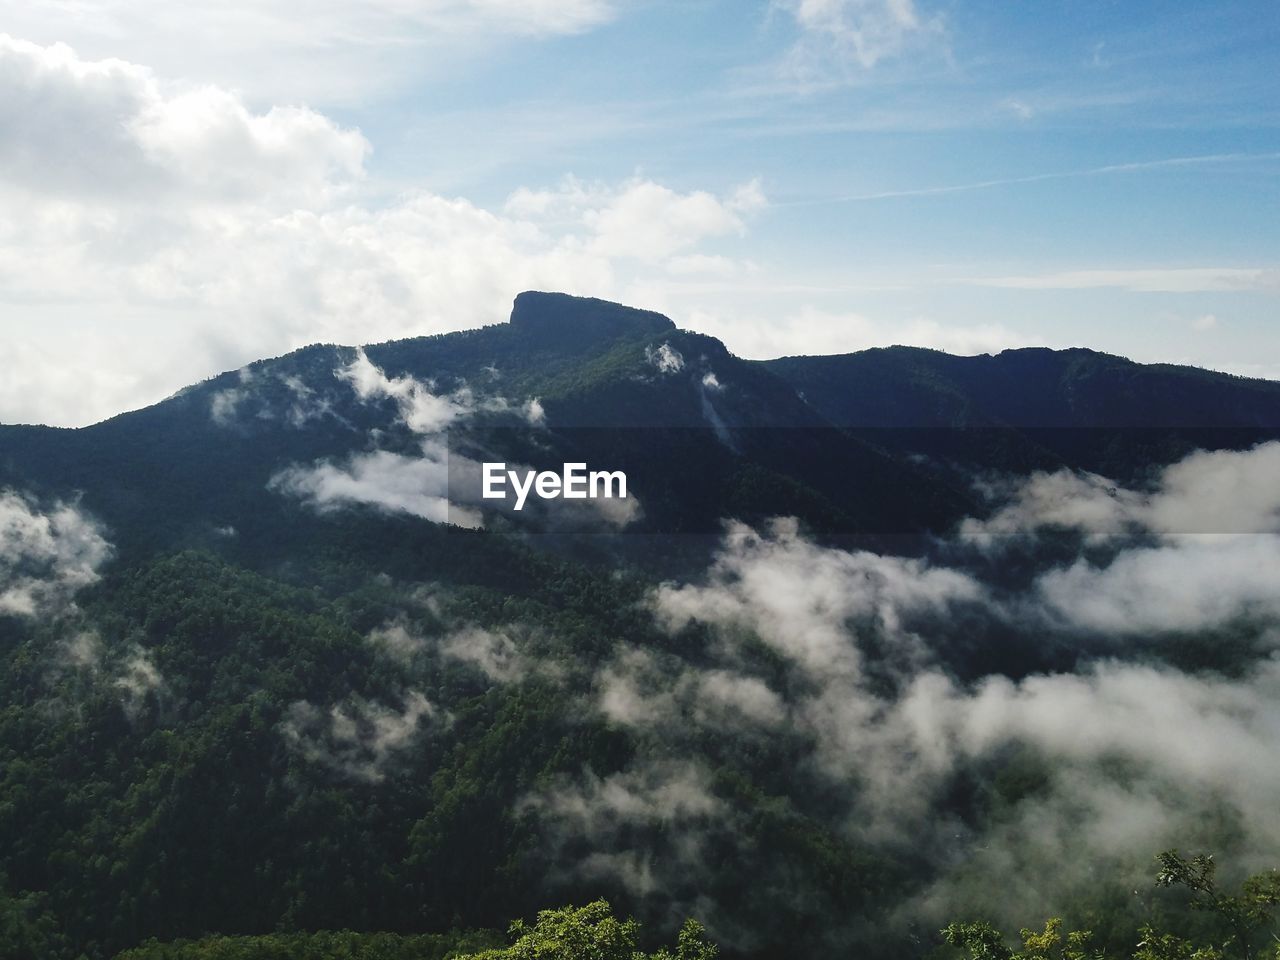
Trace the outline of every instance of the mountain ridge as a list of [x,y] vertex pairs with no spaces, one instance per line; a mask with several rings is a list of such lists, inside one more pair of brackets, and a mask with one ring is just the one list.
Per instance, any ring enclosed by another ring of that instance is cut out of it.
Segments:
[[[40,423],[0,423],[0,429],[23,427],[60,431],[76,431],[90,429],[161,406],[208,386],[229,386],[240,372],[333,351],[361,349],[380,355],[406,351],[430,354],[435,347],[465,345],[482,349],[504,339],[574,351],[612,341],[664,334],[701,337],[718,345],[724,353],[735,357],[728,345],[714,337],[679,328],[673,320],[660,313],[604,299],[530,290],[516,295],[508,321],[468,329],[421,335],[356,345],[321,342],[308,344],[275,356],[259,358],[238,368],[217,373],[184,387],[156,402],[78,427],[63,427]],[[1188,364],[1136,361],[1124,356],[1081,346],[1062,348],[1035,346],[1007,348],[996,353],[954,354],[933,348],[896,344],[834,354],[790,354],[770,359],[746,361],[777,372],[801,365],[868,363],[880,359],[900,363],[905,359],[926,359],[947,364],[1003,363],[1030,358],[1084,359],[1146,371],[1207,378],[1268,391],[1280,399],[1280,381],[1242,376]]]
[[[285,507],[271,483],[283,471],[315,465],[350,470],[377,451],[406,465],[420,460],[422,438],[406,425],[398,405],[410,398],[470,411],[462,422],[495,422],[537,403],[546,458],[585,459],[632,471],[646,512],[636,531],[712,533],[725,515],[753,521],[792,512],[819,532],[906,533],[939,532],[979,507],[973,491],[973,470],[1022,474],[1033,469],[1083,468],[1130,482],[1198,447],[1241,449],[1280,434],[1280,385],[1183,368],[1145,365],[1081,348],[1065,351],[1031,348],[966,358],[917,348],[881,348],[836,356],[743,361],[715,337],[680,329],[662,314],[565,294],[527,292],[516,298],[510,323],[364,346],[312,345],[201,381],[154,405],[78,429],[0,426],[0,485],[65,500],[81,497],[111,523],[153,542],[205,542],[198,530],[240,526]],[[361,361],[384,380],[375,395],[361,395],[350,372]],[[187,533],[165,532],[157,517],[169,517]]]

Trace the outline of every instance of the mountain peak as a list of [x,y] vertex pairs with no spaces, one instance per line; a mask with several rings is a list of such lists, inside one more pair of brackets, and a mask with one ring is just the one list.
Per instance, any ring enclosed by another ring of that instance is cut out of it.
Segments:
[[629,334],[640,335],[664,333],[675,329],[675,324],[665,315],[599,299],[579,297],[561,293],[527,291],[516,296],[510,319],[511,326],[544,342],[553,342],[566,339],[581,340],[610,339]]

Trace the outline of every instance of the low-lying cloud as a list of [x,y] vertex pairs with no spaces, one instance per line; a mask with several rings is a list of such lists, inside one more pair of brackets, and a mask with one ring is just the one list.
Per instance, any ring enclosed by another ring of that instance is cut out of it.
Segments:
[[285,741],[309,762],[321,764],[345,776],[372,783],[381,782],[396,754],[410,746],[423,723],[446,720],[421,692],[411,690],[405,693],[399,706],[356,699],[324,709],[307,701],[298,701],[291,705],[280,728]]
[[480,526],[479,514],[451,504],[449,500],[448,452],[440,443],[423,444],[421,456],[408,456],[383,450],[353,455],[344,461],[336,463],[326,461],[307,467],[293,466],[275,475],[270,484],[272,489],[297,497],[323,512],[361,504],[391,512],[400,512],[436,522],[470,526]]
[[1038,472],[1027,479],[996,485],[991,492],[1006,502],[988,518],[967,520],[960,531],[968,538],[1019,534],[1050,526],[1073,528],[1091,536],[1111,536],[1137,530],[1159,535],[1194,534],[1249,534],[1280,533],[1280,442],[1268,442],[1244,451],[1199,451],[1161,470],[1148,490],[1127,490],[1096,474],[1065,470],[1050,473]]
[[[587,771],[581,779],[565,778],[527,799],[525,809],[558,826],[553,838],[562,847],[554,852],[561,857],[569,846],[584,844],[589,852],[575,860],[573,870],[579,877],[620,882],[631,894],[641,897],[668,891],[675,877],[700,870],[704,861],[704,843],[707,836],[722,829],[727,806],[712,794],[710,778],[704,768],[694,762],[656,761],[602,779]],[[624,837],[648,836],[649,845],[628,845]]]
[[437,394],[432,383],[422,382],[407,374],[399,377],[390,377],[368,359],[363,349],[358,349],[354,360],[347,366],[337,371],[337,376],[350,384],[356,395],[362,401],[385,398],[393,400],[397,408],[399,420],[413,432],[419,434],[437,434],[475,409],[476,401],[469,388],[461,387],[450,394]]
[[83,622],[82,618],[75,617],[60,624],[65,635],[50,648],[49,664],[51,679],[58,679],[70,674],[79,674],[109,689],[130,721],[137,720],[153,697],[163,697],[168,691],[168,686],[150,651],[135,642],[113,648],[105,642],[98,628]]
[[293,465],[275,474],[268,485],[274,490],[300,498],[322,512],[358,504],[419,517],[436,522],[472,527],[482,526],[482,515],[471,503],[451,503],[451,461],[454,475],[464,468],[466,458],[450,453],[444,431],[481,413],[510,414],[529,426],[540,426],[546,417],[535,397],[517,405],[500,396],[480,396],[464,383],[448,393],[437,392],[435,384],[406,374],[393,378],[369,360],[363,349],[357,349],[353,360],[335,370],[336,378],[350,387],[357,401],[366,404],[389,401],[395,410],[394,421],[419,438],[417,456],[381,449],[353,453],[342,461],[323,460],[309,466]]
[[44,509],[33,499],[11,490],[0,491],[0,613],[29,617],[46,617],[58,614],[68,607],[76,591],[97,581],[101,567],[111,555],[112,548],[96,521],[74,504],[57,502]]
[[[918,884],[884,921],[898,932],[937,924],[960,912],[979,912],[1014,924],[1068,909],[1096,890],[1099,874],[1138,885],[1153,852],[1173,845],[1213,847],[1251,868],[1280,858],[1280,821],[1274,809],[1280,758],[1280,535],[1276,531],[1276,444],[1245,451],[1195,454],[1163,471],[1147,489],[1126,489],[1087,474],[1040,475],[1002,486],[993,512],[926,557],[902,558],[824,546],[803,537],[792,520],[760,530],[730,523],[712,566],[694,582],[665,584],[650,594],[650,610],[676,646],[664,650],[623,647],[594,676],[591,702],[605,722],[638,733],[639,754],[622,773],[603,779],[590,774],[537,793],[532,801],[556,850],[570,849],[575,835],[597,836],[605,847],[578,867],[578,876],[607,876],[639,894],[687,882],[698,861],[669,855],[683,843],[696,853],[709,837],[701,813],[738,814],[702,767],[727,739],[745,751],[773,745],[790,781],[834,798],[824,825],[858,847],[917,864]],[[1245,622],[1253,639],[1226,670],[1189,670],[1164,657],[1160,637],[1213,637]],[[1000,574],[1003,553],[1065,528],[1078,535],[1079,554],[1044,553],[1026,581],[1012,589]],[[652,815],[660,771],[672,782],[700,787],[700,803]],[[1007,677],[999,647],[1013,636],[1030,659],[1032,669]],[[620,829],[627,810],[662,820],[663,837]],[[720,903],[711,911],[732,929],[735,904]],[[1231,534],[1186,534],[1183,529],[1228,525]],[[988,799],[975,806],[956,799],[976,787]],[[1007,769],[1024,771],[1018,789],[999,777]],[[1063,650],[1075,652],[1075,666],[1051,666]],[[649,784],[649,793],[635,798],[634,783]]]
[[[388,404],[392,413],[386,427],[401,427],[413,436],[409,453],[381,448],[389,430],[377,426],[367,437],[373,449],[354,452],[341,459],[326,458],[309,465],[294,464],[277,472],[269,481],[269,489],[298,498],[322,513],[361,504],[392,513],[403,513],[440,523],[475,528],[485,525],[485,510],[514,518],[514,502],[487,500],[483,497],[482,464],[452,443],[447,431],[484,421],[536,431],[546,426],[546,412],[536,396],[514,401],[495,393],[480,392],[461,380],[444,392],[432,380],[421,380],[407,373],[392,377],[370,360],[363,349],[357,349],[352,360],[334,371],[337,381],[348,386],[361,405]],[[623,528],[641,515],[641,506],[634,494],[623,498],[554,499],[533,501],[523,519],[557,531]],[[247,388],[243,385],[228,389],[235,401],[222,401],[228,390],[215,395],[213,414],[229,424]],[[337,417],[334,400],[324,399],[323,413]],[[529,468],[511,462],[507,467],[527,474]],[[318,403],[310,391],[305,398]]]
[[960,526],[960,540],[997,556],[1012,544],[1054,528],[1081,534],[1086,543],[1106,548],[1100,558],[1084,556],[1041,575],[1032,601],[1053,621],[1097,632],[1123,635],[1215,629],[1239,622],[1256,624],[1274,621],[1280,613],[1275,574],[1280,556],[1280,443],[1269,442],[1244,451],[1199,451],[1163,469],[1147,489],[1127,489],[1095,474],[1067,471],[1035,474],[1024,481],[995,486],[993,493],[1005,502],[986,519],[970,519]]
[[495,684],[516,684],[532,679],[556,679],[563,675],[563,667],[535,655],[537,630],[517,624],[487,627],[451,616],[433,596],[426,610],[426,627],[402,613],[370,631],[366,639],[373,648],[406,668],[413,668],[422,655],[469,666]]

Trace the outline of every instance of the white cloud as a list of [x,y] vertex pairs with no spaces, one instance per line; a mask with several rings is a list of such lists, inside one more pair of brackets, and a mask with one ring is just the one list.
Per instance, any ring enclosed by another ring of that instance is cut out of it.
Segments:
[[85,674],[109,686],[129,720],[136,719],[151,694],[163,694],[166,690],[166,681],[148,651],[135,643],[114,655],[107,650],[99,633],[93,628],[82,628],[61,639],[53,649],[53,661],[55,672],[61,674],[69,670]]
[[765,202],[758,182],[716,196],[703,190],[684,193],[638,177],[615,186],[568,181],[555,191],[517,191],[502,213],[416,189],[376,201],[363,169],[370,146],[362,134],[302,108],[253,108],[227,88],[174,88],[138,64],[81,57],[65,46],[44,47],[6,38],[0,42],[0,67],[9,93],[0,109],[0,302],[11,321],[0,334],[0,351],[20,359],[0,385],[0,420],[78,425],[156,400],[204,376],[315,341],[362,343],[480,326],[506,318],[514,294],[527,289],[553,289],[620,299],[636,275],[665,276],[670,259],[716,255],[699,247],[743,232],[750,214]]
[[1239,619],[1274,623],[1280,616],[1280,539],[1277,535],[1193,535],[1168,538],[1159,546],[1129,549],[1105,566],[1099,566],[1082,559],[1067,568],[1046,573],[1038,582],[1040,597],[1050,611],[1063,622],[1110,635],[1124,635],[1166,631],[1198,631],[1226,626]]
[[[1070,889],[1087,889],[1101,863],[1126,872],[1172,842],[1197,843],[1209,817],[1240,824],[1248,852],[1280,848],[1280,824],[1273,811],[1280,759],[1280,660],[1258,660],[1239,678],[1186,674],[1170,667],[1110,662],[1017,680],[995,675],[961,685],[934,658],[958,603],[986,604],[989,616],[1002,617],[1000,606],[964,575],[916,561],[829,549],[800,540],[786,527],[767,538],[744,528],[730,531],[703,583],[664,586],[653,595],[659,622],[675,631],[694,618],[711,627],[717,644],[699,655],[699,665],[645,651],[624,650],[597,677],[597,706],[611,721],[652,732],[673,758],[724,735],[726,714],[690,706],[715,699],[722,684],[740,711],[727,723],[739,739],[755,724],[798,744],[796,776],[822,775],[848,799],[840,827],[865,843],[899,845],[932,858],[938,877],[932,888],[903,908],[913,918],[939,919],[959,909],[976,909],[1015,921],[1020,910],[1045,910]],[[1009,810],[981,827],[953,820],[946,811],[957,776],[983,779],[1019,746],[1031,747],[1046,775],[1043,787],[1013,801]],[[1277,595],[1275,537],[1249,573],[1245,564],[1225,564],[1217,576],[1215,556],[1196,557],[1208,596],[1240,576],[1250,580],[1270,622],[1280,618]],[[1154,580],[1114,591],[1138,621],[1157,626],[1177,588]],[[749,674],[754,639],[768,645],[792,673],[784,703],[771,680]],[[653,861],[653,842],[632,838],[613,853],[612,865]],[[609,808],[593,792],[575,797],[576,823]],[[861,644],[874,635],[883,654],[874,675],[862,670]],[[915,656],[894,659],[893,650],[912,640],[912,621],[924,625]],[[1016,625],[1042,643],[1053,624],[1030,617]],[[701,823],[671,823],[695,849],[706,833]],[[1131,628],[1102,616],[1095,626]],[[1029,895],[1008,894],[1008,878]],[[987,887],[999,891],[1000,901],[979,893]]]
[[[634,765],[631,769],[602,778],[587,771],[579,782],[566,778],[525,798],[527,807],[535,811],[551,830],[550,840],[556,849],[587,839],[593,852],[573,860],[572,871],[589,879],[610,878],[623,882],[634,894],[647,895],[702,867],[704,839],[717,829],[725,829],[726,805],[712,794],[709,774],[701,767],[691,762],[657,762]],[[646,832],[654,837],[652,846],[619,849],[619,838]]]
[[554,790],[542,801],[577,822],[588,835],[612,828],[619,823],[654,820],[662,821],[684,816],[709,816],[719,809],[720,803],[712,797],[705,772],[695,767],[679,765],[615,775],[602,780],[591,778],[583,790]]
[[617,5],[609,0],[363,0],[312,3],[301,17],[296,7],[279,0],[231,0],[215,5],[174,5],[155,0],[77,0],[73,16],[61,0],[0,0],[0,19],[11,32],[47,43],[63,39],[98,56],[115,55],[155,65],[166,73],[247,91],[251,96],[287,102],[352,103],[425,76],[437,76],[467,58],[490,53],[501,43],[585,32],[612,19]]
[[780,316],[755,316],[748,310],[729,315],[705,310],[692,311],[686,326],[724,340],[739,355],[755,359],[768,359],[800,353],[811,355],[839,354],[892,345],[918,346],[963,355],[996,352],[1026,344],[1026,337],[1002,326],[991,324],[968,326],[945,324],[924,317],[897,321],[873,319],[857,313],[824,311],[810,306]]
[[111,554],[112,549],[96,522],[74,505],[58,502],[45,512],[31,500],[12,491],[0,491],[0,613],[30,617],[52,616],[65,611],[75,592],[99,579],[98,570]]
[[0,107],[0,173],[4,186],[67,199],[130,201],[142,205],[178,203],[185,206],[216,202],[253,203],[265,195],[277,202],[314,200],[339,180],[361,176],[369,144],[357,131],[342,130],[326,117],[307,109],[278,107],[256,115],[229,91],[210,86],[179,92],[166,90],[147,68],[117,60],[88,61],[63,44],[44,47],[0,34],[0,81],[7,93]]
[[411,662],[415,655],[427,647],[427,640],[411,627],[403,615],[372,630],[366,638],[368,643],[387,654],[393,659],[405,664]]
[[703,192],[682,196],[667,188],[650,182],[642,182],[631,186],[602,208],[589,211],[584,218],[594,233],[593,248],[604,255],[658,260],[686,250],[703,237],[728,234],[742,229],[742,223],[735,213],[710,194]]
[[[219,426],[233,429],[250,421],[279,421],[300,429],[311,422],[330,418],[351,426],[335,409],[333,395],[323,395],[297,376],[278,373],[254,373],[250,367],[239,369],[239,385],[215,391],[209,401],[210,419]],[[279,386],[283,386],[288,396],[281,402]]]
[[1155,530],[1167,533],[1190,532],[1223,533],[1280,533],[1280,486],[1275,481],[1280,475],[1280,442],[1271,442],[1243,451],[1197,452],[1166,468],[1159,477],[1159,493],[1151,498],[1148,523]]
[[[676,271],[700,262],[683,254],[705,239],[744,233],[746,217],[768,206],[760,181],[750,181],[723,198],[702,190],[683,194],[649,179],[635,178],[616,187],[601,183],[586,183],[570,176],[556,190],[516,190],[508,199],[504,208],[509,215],[571,223],[584,230],[583,243],[588,251],[609,258],[635,259],[646,262],[669,261]],[[724,263],[712,260],[722,269]]]
[[1197,267],[1155,268],[1080,270],[1038,275],[974,278],[966,281],[975,285],[1030,290],[1054,290],[1115,288],[1135,292],[1161,292],[1184,293],[1209,292],[1274,291],[1280,289],[1280,269],[1273,267]]
[[1162,535],[1193,534],[1280,534],[1280,488],[1275,481],[1280,474],[1280,442],[1267,442],[1244,451],[1198,451],[1161,470],[1149,491],[1128,490],[1099,475],[1065,470],[1050,473],[1038,472],[997,493],[1006,501],[988,518],[966,520],[961,529],[965,537],[1020,534],[1051,525],[1075,528],[1093,536],[1107,536],[1139,529]]
[[479,512],[450,503],[448,452],[438,441],[424,443],[422,457],[412,457],[383,450],[353,455],[341,464],[324,461],[308,467],[293,465],[272,477],[270,489],[300,498],[322,513],[358,504],[369,505],[388,512],[401,512],[436,522],[472,527],[481,525]]
[[666,264],[667,271],[676,276],[704,276],[731,277],[743,269],[743,265],[730,258],[716,255],[692,254],[683,256],[676,256],[669,259]]
[[[1144,491],[1125,490],[1094,476],[1045,475],[1006,489],[1010,514],[996,514],[1003,529],[1030,534],[1049,521],[1111,536],[1094,542],[1093,561],[1058,561],[1013,596],[980,573],[987,565],[946,566],[962,543],[917,560],[824,547],[801,538],[792,520],[762,531],[731,525],[711,566],[693,582],[663,584],[649,598],[657,623],[675,637],[693,621],[701,625],[694,653],[682,654],[683,645],[623,647],[594,675],[594,707],[611,723],[640,730],[638,754],[626,771],[603,778],[590,774],[538,791],[530,801],[557,852],[585,836],[590,852],[567,867],[578,877],[619,880],[638,893],[670,888],[671,876],[693,877],[709,839],[732,845],[739,837],[734,808],[717,800],[699,763],[728,737],[741,750],[757,735],[790,759],[779,780],[824,781],[842,801],[827,822],[832,828],[890,855],[901,849],[928,861],[933,880],[900,904],[902,922],[935,924],[965,911],[1023,923],[1027,911],[1061,910],[1066,900],[1096,888],[1099,872],[1128,882],[1156,850],[1211,841],[1231,857],[1271,858],[1280,845],[1273,798],[1280,787],[1280,661],[1260,646],[1238,675],[1190,674],[1169,666],[1106,660],[1018,679],[988,674],[962,683],[950,671],[995,657],[981,645],[1011,631],[1038,649],[1078,641],[1080,629],[1102,632],[1120,657],[1131,635],[1215,628],[1244,613],[1262,625],[1262,641],[1274,647],[1280,615],[1280,534],[1187,537],[1173,532],[1205,517],[1268,531],[1276,530],[1275,450],[1268,444],[1251,451],[1195,454],[1168,468]],[[1024,763],[1043,783],[998,801],[999,816],[971,818],[956,814],[956,790],[993,790],[995,773]],[[1237,846],[1223,838],[1222,823],[1240,832]],[[750,862],[749,843],[734,850]]]
[[60,643],[58,652],[63,663],[71,668],[96,673],[101,667],[101,638],[95,630],[80,630]]
[[408,375],[390,378],[368,359],[363,349],[358,349],[354,360],[348,366],[337,371],[338,377],[349,382],[360,400],[391,398],[397,405],[401,421],[412,431],[419,434],[437,434],[462,417],[469,415],[475,408],[475,399],[470,390],[463,388],[450,395],[435,394],[432,383],[424,383]]
[[526,421],[532,426],[546,426],[546,415],[545,410],[539,398],[534,397],[524,403],[522,408],[522,412]]
[[808,73],[824,60],[835,59],[839,65],[868,69],[887,59],[900,54],[923,39],[940,35],[942,31],[941,20],[922,13],[913,0],[775,0],[775,6],[792,15],[804,36],[791,54],[790,65],[795,70]]
[[220,426],[227,426],[235,421],[238,408],[244,397],[244,391],[238,388],[228,388],[214,393],[210,400],[210,415],[212,420]]
[[683,356],[667,342],[663,342],[659,347],[655,348],[651,346],[646,347],[646,361],[664,375],[670,375],[678,373],[684,369],[685,363]]
[[1095,538],[1120,534],[1138,526],[1146,502],[1141,494],[1119,487],[1107,478],[1092,473],[1063,470],[1051,473],[1037,472],[1024,479],[1013,480],[1010,487],[998,485],[989,492],[1001,499],[1001,506],[991,515],[982,519],[968,518],[961,524],[961,537],[988,544],[989,538],[1027,533],[1044,526],[1060,526],[1078,529]]
[[703,726],[741,732],[744,724],[754,724],[768,729],[778,724],[786,717],[787,709],[782,697],[760,679],[730,669],[688,670],[659,661],[653,654],[643,650],[623,649],[601,672],[597,679],[597,707],[606,718],[621,725],[662,729],[672,739],[678,737],[691,719]]
[[[277,472],[267,483],[271,490],[300,499],[318,511],[327,512],[360,504],[395,513],[405,513],[436,522],[474,528],[484,526],[484,508],[504,510],[513,517],[513,502],[496,503],[484,500],[481,463],[459,453],[450,453],[447,428],[480,414],[496,415],[537,428],[545,426],[546,413],[537,397],[516,403],[496,394],[479,394],[463,382],[448,394],[436,393],[433,381],[421,381],[408,374],[392,378],[369,360],[363,349],[356,349],[354,359],[334,371],[337,379],[348,384],[361,402],[392,400],[397,421],[419,437],[420,456],[377,448],[351,454],[340,462],[327,457],[309,465],[295,464]],[[525,517],[558,530],[624,527],[638,518],[643,510],[638,499],[633,494],[625,498],[605,498],[582,501],[538,501]],[[221,425],[231,425],[248,387],[244,385],[214,394],[211,413]],[[330,400],[318,401],[308,390],[303,397],[305,409],[295,402],[290,412],[290,422],[333,412]],[[380,446],[384,431],[379,427],[370,433],[370,446]],[[297,398],[300,384],[290,388]],[[242,385],[254,382],[242,375]]]
[[450,658],[473,665],[494,682],[509,683],[525,678],[535,672],[545,672],[544,666],[529,659],[522,653],[507,630],[489,630],[474,626],[467,626],[454,631],[441,641],[441,651]]
[[[559,665],[526,654],[523,649],[530,636],[530,629],[516,625],[490,629],[466,622],[452,623],[442,635],[423,633],[402,614],[369,632],[367,642],[401,664],[409,666],[420,653],[432,651],[448,659],[473,666],[493,682],[503,684],[517,683],[532,677],[547,679],[560,677],[563,671]],[[437,603],[428,600],[428,607],[437,619],[450,620]]]
[[[1224,793],[1247,817],[1246,822],[1273,844],[1280,839],[1280,824],[1262,811],[1277,785],[1277,765],[1264,759],[1275,754],[1280,717],[1276,696],[1280,665],[1268,660],[1240,680],[1192,676],[1169,669],[1108,662],[1080,675],[1033,676],[1019,683],[991,677],[971,693],[961,692],[936,679],[926,679],[922,688],[904,701],[904,712],[913,713],[919,739],[948,741],[962,754],[979,754],[1015,739],[1033,743],[1057,758],[1074,763],[1124,755],[1146,769],[1143,776],[1158,775],[1174,790],[1168,804],[1182,792],[1186,800]],[[1131,848],[1143,838],[1130,836],[1124,839]]]
[[[1280,669],[1270,660],[1246,683],[1188,678],[1172,670],[1112,664],[1084,676],[1033,677],[1019,685],[1002,678],[985,680],[975,692],[964,692],[935,668],[933,660],[959,610],[979,611],[989,621],[1042,637],[1083,629],[1110,636],[1212,630],[1245,616],[1264,626],[1280,623],[1280,496],[1266,479],[1275,477],[1279,443],[1244,452],[1197,453],[1168,468],[1148,495],[1103,486],[1090,480],[1046,486],[1057,474],[1030,480],[997,526],[1029,532],[1048,522],[1121,535],[1136,529],[1157,542],[1119,539],[1108,560],[1073,560],[1039,575],[1012,606],[970,573],[933,562],[821,547],[800,537],[793,522],[778,521],[764,534],[737,524],[728,529],[720,552],[701,583],[661,586],[651,598],[658,622],[672,632],[695,620],[718,630],[723,667],[673,668],[642,652],[623,653],[599,677],[599,709],[616,722],[648,727],[687,719],[691,690],[706,691],[703,681],[743,680],[739,645],[753,633],[814,684],[806,700],[789,710],[755,709],[755,717],[811,730],[818,738],[817,759],[837,777],[856,769],[862,777],[872,748],[885,750],[880,794],[887,814],[914,792],[899,780],[950,769],[960,736],[971,756],[993,748],[1001,739],[1029,738],[1077,760],[1118,748],[1143,757],[1143,744],[1159,738],[1174,780],[1199,764],[1198,744],[1177,745],[1197,713],[1236,714],[1236,702],[1258,703],[1267,698],[1249,685],[1273,686]],[[860,642],[877,635],[880,662],[911,682],[891,710],[866,676]],[[1203,511],[1213,516],[1223,498],[1238,504],[1227,520],[1263,532],[1214,535],[1176,534]],[[965,715],[965,733],[938,734],[949,702]],[[991,711],[1011,700],[1030,708],[1017,722]],[[1189,715],[1180,723],[1147,732],[1174,705]],[[1150,725],[1120,715],[1122,709],[1150,713]],[[1088,735],[1090,721],[1125,733]],[[909,769],[888,760],[894,756],[911,759]],[[1064,716],[1079,716],[1081,722],[1062,725]],[[1052,699],[1053,708],[1029,707]]]
[[155,691],[162,690],[165,685],[164,678],[146,651],[136,645],[130,652],[121,665],[119,674],[112,683],[120,693],[124,710],[130,718],[135,718],[140,711],[148,695]]
[[436,708],[419,691],[409,691],[402,698],[402,704],[398,709],[382,703],[357,700],[323,710],[306,701],[298,701],[291,705],[279,729],[286,742],[310,762],[319,763],[347,776],[371,782],[379,782],[384,779],[395,754],[407,748],[413,741],[422,725],[438,717]]
[[654,596],[654,608],[661,624],[673,630],[692,620],[758,631],[761,637],[817,677],[859,677],[862,669],[862,655],[847,641],[851,622],[873,623],[907,644],[906,620],[916,615],[941,613],[953,605],[981,599],[982,587],[961,572],[931,567],[923,560],[827,549],[814,545],[800,536],[795,520],[776,520],[765,535],[738,522],[728,525],[722,550],[709,571],[707,585],[664,585]]
[[[1270,442],[1245,451],[1199,451],[1163,469],[1148,490],[1130,490],[1093,474],[1064,471],[1036,474],[999,493],[1006,501],[986,519],[968,519],[960,527],[960,537],[988,551],[1000,552],[1008,538],[1032,535],[1048,525],[1078,530],[1093,544],[1120,546],[1102,560],[1082,558],[1038,577],[1034,599],[1045,616],[1057,623],[1116,636],[1220,628],[1236,621],[1271,622],[1280,616],[1280,502],[1280,443]],[[1133,544],[1128,537],[1145,538]]]

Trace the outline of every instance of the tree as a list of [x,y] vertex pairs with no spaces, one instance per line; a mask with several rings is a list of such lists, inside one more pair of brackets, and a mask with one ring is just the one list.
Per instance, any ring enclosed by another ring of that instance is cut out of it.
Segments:
[[988,922],[980,921],[965,923],[955,921],[941,932],[947,943],[968,950],[971,960],[1092,960],[1103,957],[1102,952],[1088,952],[1087,945],[1092,933],[1088,931],[1071,931],[1063,938],[1061,931],[1063,922],[1059,917],[1046,921],[1043,932],[1026,929],[1020,931],[1024,949],[1017,953],[1006,946],[1004,936]]
[[539,912],[536,923],[531,927],[521,920],[514,921],[509,930],[514,941],[510,947],[472,955],[468,960],[714,960],[719,949],[707,940],[702,926],[693,920],[688,920],[680,932],[675,953],[663,949],[650,956],[637,948],[640,926],[633,918],[621,921],[613,916],[610,905],[603,899],[579,908],[567,907]]
[[[1182,887],[1191,892],[1191,909],[1210,912],[1219,919],[1228,932],[1227,938],[1217,947],[1194,947],[1179,938],[1157,933],[1149,927],[1145,927],[1136,960],[1216,960],[1220,957],[1240,956],[1245,960],[1253,960],[1257,955],[1257,944],[1264,927],[1270,925],[1275,908],[1280,904],[1280,872],[1273,870],[1252,876],[1243,883],[1239,894],[1233,896],[1220,893],[1216,884],[1216,865],[1211,855],[1197,855],[1187,860],[1175,849],[1159,854],[1157,860],[1162,865],[1155,882],[1160,887]],[[1280,944],[1275,955],[1280,958]]]
[[[1237,895],[1221,894],[1216,884],[1216,865],[1210,855],[1198,855],[1188,859],[1172,849],[1157,856],[1160,867],[1155,883],[1162,888],[1182,887],[1191,893],[1190,909],[1209,912],[1219,922],[1225,935],[1218,943],[1198,943],[1180,935],[1156,930],[1149,924],[1143,926],[1131,960],[1260,960],[1260,943],[1268,933],[1276,943],[1275,960],[1280,960],[1280,938],[1267,929],[1272,925],[1275,908],[1280,905],[1280,873],[1274,870],[1258,874],[1244,881]],[[1089,952],[1087,945],[1091,935],[1088,931],[1072,931],[1062,938],[1062,919],[1050,919],[1041,934],[1025,929],[1021,931],[1023,950],[1015,951],[1006,945],[1006,936],[987,921],[953,922],[940,933],[947,944],[966,950],[970,960],[1103,960],[1103,952]]]

